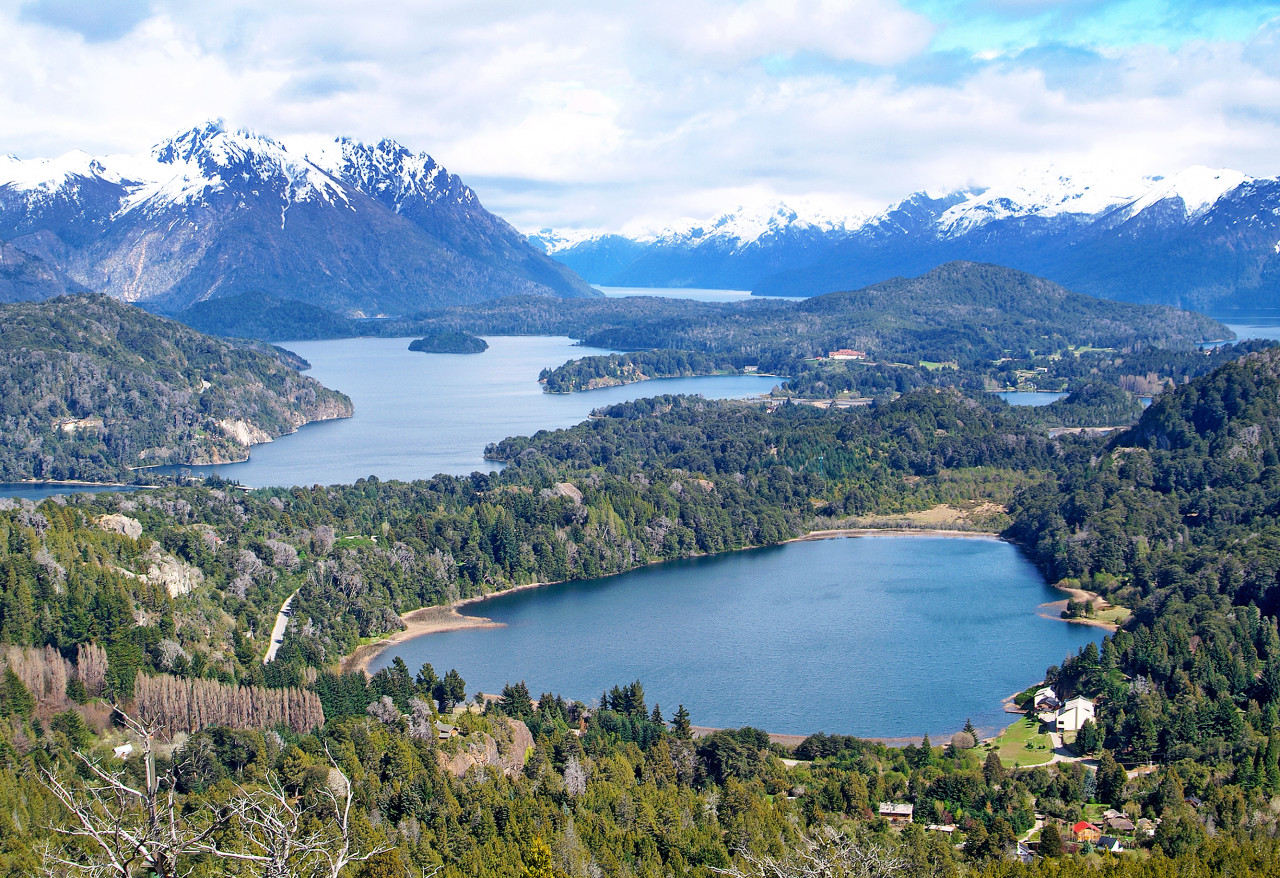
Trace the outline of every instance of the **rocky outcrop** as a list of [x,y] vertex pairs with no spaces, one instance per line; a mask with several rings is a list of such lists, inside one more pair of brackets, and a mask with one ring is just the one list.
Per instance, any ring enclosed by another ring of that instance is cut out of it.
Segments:
[[500,746],[493,736],[483,732],[475,732],[458,740],[461,745],[456,753],[450,754],[443,751],[438,752],[437,757],[441,767],[456,777],[461,777],[473,768],[491,765],[498,766],[508,777],[518,775],[523,769],[527,753],[535,744],[528,728],[522,721],[504,718],[511,739]]
[[[117,566],[117,571],[127,577],[149,585],[162,585],[172,598],[188,594],[204,582],[204,574],[197,568],[169,554],[162,552],[154,543],[143,557],[147,563],[147,571],[140,574]],[[125,516],[113,516],[120,519]]]
[[99,528],[110,533],[120,534],[135,540],[140,539],[142,532],[142,524],[137,520],[121,514],[109,514],[100,517],[95,521]]
[[226,434],[240,444],[247,447],[251,445],[272,441],[273,437],[265,431],[253,424],[243,419],[223,419],[217,423]]

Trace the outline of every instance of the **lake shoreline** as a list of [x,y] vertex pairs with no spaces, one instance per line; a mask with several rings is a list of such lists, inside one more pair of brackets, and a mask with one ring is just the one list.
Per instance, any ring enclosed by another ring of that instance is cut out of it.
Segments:
[[[405,628],[374,641],[362,644],[338,661],[341,672],[348,673],[358,671],[370,675],[369,666],[385,650],[420,636],[476,628],[503,627],[486,617],[463,614],[460,609],[501,596],[567,582],[572,580],[528,583],[481,595],[458,599],[450,603],[420,608],[401,614],[400,618]],[[886,528],[859,527],[812,531],[777,544],[868,536],[928,536],[1000,539],[997,533],[939,528],[890,527]],[[609,575],[618,576],[667,562],[656,562]],[[747,551],[770,546],[749,546],[729,551]],[[691,555],[691,559],[709,555]]]

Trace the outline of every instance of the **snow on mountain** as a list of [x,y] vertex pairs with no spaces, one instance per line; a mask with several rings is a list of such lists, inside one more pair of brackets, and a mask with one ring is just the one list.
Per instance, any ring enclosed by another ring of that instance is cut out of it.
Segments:
[[638,243],[689,244],[696,246],[711,242],[731,248],[742,248],[773,235],[798,231],[835,234],[846,232],[865,221],[865,216],[836,216],[805,203],[793,207],[780,200],[762,205],[738,207],[705,220],[684,218],[664,228],[643,230],[631,238]]
[[944,212],[937,221],[939,236],[956,237],[970,232],[992,221],[1020,217],[1056,218],[1064,216],[1093,217],[1130,202],[1142,193],[1148,191],[1159,178],[1134,176],[1102,172],[1090,174],[1088,178],[1057,173],[1051,170],[1043,173],[1024,172],[1009,186],[975,191],[967,194],[964,200]]
[[[8,186],[19,192],[49,193],[69,184],[75,178],[101,178],[107,176],[107,171],[100,160],[81,150],[73,150],[57,158],[24,160],[10,154],[0,158],[0,187]],[[123,182],[117,177],[112,182]]]
[[309,144],[304,140],[293,141],[310,162],[335,178],[344,182],[400,212],[408,201],[415,198],[429,202],[451,195],[460,203],[476,202],[475,193],[426,153],[414,153],[393,140],[384,139],[372,146],[349,138],[339,137],[329,141]]
[[895,218],[906,212],[926,215],[936,238],[958,239],[996,221],[1033,217],[1084,224],[1117,210],[1122,218],[1132,217],[1155,205],[1181,198],[1188,218],[1204,213],[1224,195],[1253,178],[1237,171],[1192,167],[1168,179],[1099,169],[1086,175],[1062,173],[1053,169],[1023,172],[1008,185],[935,194],[920,191],[871,215],[837,215],[807,207],[796,209],[780,201],[752,208],[740,206],[706,220],[684,218],[660,227],[644,227],[620,234],[543,228],[532,234],[550,254],[620,236],[637,245],[702,247],[710,243],[737,250],[776,235],[804,231],[836,238],[895,225]]
[[585,242],[605,237],[609,233],[593,230],[543,228],[527,234],[529,241],[549,255],[574,247]]
[[1222,197],[1253,178],[1238,171],[1227,169],[1213,169],[1203,166],[1193,166],[1169,178],[1160,180],[1124,207],[1121,214],[1127,218],[1135,216],[1158,204],[1181,200],[1185,216],[1190,219],[1202,215],[1216,204]]
[[175,205],[190,204],[235,185],[249,182],[270,184],[291,204],[316,198],[329,202],[349,200],[343,185],[303,157],[290,153],[281,143],[246,130],[227,130],[221,121],[213,121],[155,145],[148,153],[113,155],[97,158],[77,149],[55,159],[21,160],[9,155],[0,161],[0,186],[28,194],[28,202],[46,200],[87,180],[118,186],[122,191],[119,215],[138,209],[159,211]]
[[472,190],[425,153],[415,154],[389,139],[369,146],[346,138],[294,144],[214,121],[181,133],[140,154],[97,157],[75,151],[53,160],[0,158],[0,238],[57,268],[78,284],[129,301],[144,301],[176,311],[194,302],[250,288],[345,313],[399,313],[519,293],[574,296],[595,294],[583,280],[532,248],[509,224],[485,210]]

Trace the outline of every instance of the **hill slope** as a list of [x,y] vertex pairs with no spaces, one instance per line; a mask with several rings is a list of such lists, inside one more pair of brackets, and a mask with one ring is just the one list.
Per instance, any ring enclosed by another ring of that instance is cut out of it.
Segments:
[[0,241],[0,302],[28,301],[45,299],[53,296],[83,292],[83,287],[37,257],[33,256],[6,242]]
[[1188,346],[1206,338],[1230,336],[1229,329],[1204,316],[1161,306],[1143,306],[1092,298],[1022,272],[993,265],[955,262],[913,278],[898,278],[857,291],[834,293],[798,302],[711,303],[637,297],[574,304],[514,299],[459,308],[431,317],[425,324],[447,325],[480,334],[532,334],[547,332],[572,335],[592,345],[626,350],[669,349],[741,356],[746,363],[819,356],[837,348],[852,347],[883,357],[910,357],[987,365],[994,359],[1028,350],[1052,351],[1072,344],[1102,347]]
[[249,444],[269,441],[310,421],[351,416],[351,400],[294,371],[281,360],[216,339],[102,296],[90,295],[0,306],[0,433],[0,482],[24,479],[76,479],[97,481],[129,477],[128,467],[153,464],[222,462],[246,459]]

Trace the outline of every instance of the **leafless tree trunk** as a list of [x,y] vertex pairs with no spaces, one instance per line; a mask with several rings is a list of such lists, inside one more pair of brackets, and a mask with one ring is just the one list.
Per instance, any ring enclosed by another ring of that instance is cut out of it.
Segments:
[[153,751],[154,729],[117,709],[130,731],[141,740],[147,782],[135,785],[124,772],[109,769],[78,753],[88,780],[80,780],[68,773],[42,772],[43,781],[68,811],[69,820],[49,829],[65,843],[46,845],[42,872],[48,878],[131,878],[145,870],[161,878],[181,878],[191,873],[190,857],[204,853],[241,863],[246,874],[270,878],[339,878],[344,868],[390,850],[389,844],[366,846],[356,839],[351,817],[353,786],[330,754],[330,764],[337,777],[316,794],[316,799],[305,803],[288,795],[279,777],[270,772],[260,788],[239,788],[224,806],[195,809],[186,815],[175,791],[174,775],[157,776]]
[[[323,787],[311,813],[287,792],[277,776],[269,776],[263,788],[251,791],[241,788],[228,806],[217,818],[227,821],[228,827],[237,831],[226,834],[236,841],[232,844],[208,841],[201,844],[200,849],[215,856],[238,861],[253,875],[263,878],[337,878],[348,865],[365,861],[390,849],[386,844],[364,848],[354,842],[351,821],[353,791],[351,782],[330,754],[331,769],[338,774],[338,780]],[[309,819],[316,811],[323,817],[322,823]]]
[[716,873],[734,878],[892,878],[906,875],[911,865],[906,857],[893,853],[878,845],[862,845],[840,830],[826,826],[813,835],[804,837],[801,844],[781,859],[754,854],[747,849],[737,852],[745,867],[734,865],[727,869],[713,869]]
[[194,827],[181,818],[171,778],[160,779],[155,771],[153,730],[117,709],[130,731],[141,740],[146,772],[145,785],[135,785],[123,772],[105,768],[83,754],[77,753],[88,779],[82,781],[47,770],[42,772],[43,781],[67,809],[71,818],[67,825],[50,827],[53,833],[72,843],[61,847],[47,846],[44,852],[44,872],[50,876],[119,876],[129,878],[144,866],[161,878],[178,878],[189,872],[180,865],[181,856],[194,850],[218,827]]

